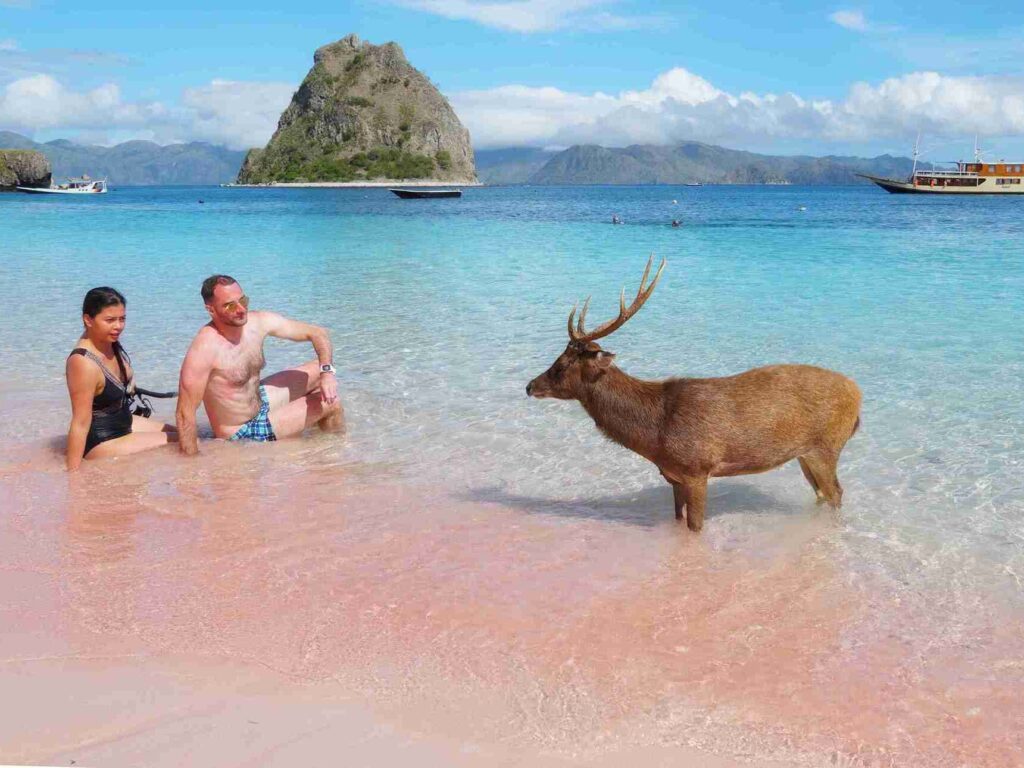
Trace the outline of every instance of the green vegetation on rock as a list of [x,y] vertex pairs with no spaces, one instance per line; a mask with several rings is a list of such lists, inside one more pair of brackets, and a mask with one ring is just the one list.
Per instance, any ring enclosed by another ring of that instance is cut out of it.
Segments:
[[263,163],[267,176],[255,171],[248,174],[249,183],[283,182],[288,183],[315,182],[345,182],[378,179],[423,179],[432,177],[437,166],[435,160],[427,156],[409,153],[395,148],[382,148],[368,152],[361,152],[349,157],[339,155],[310,158],[297,153],[286,155],[272,165]]
[[384,179],[428,179],[447,182],[476,181],[469,135],[444,98],[428,80],[407,62],[400,48],[392,42],[377,47],[351,36],[316,50],[314,64],[279,120],[278,129],[265,148],[248,152],[238,176],[239,183],[344,182]]

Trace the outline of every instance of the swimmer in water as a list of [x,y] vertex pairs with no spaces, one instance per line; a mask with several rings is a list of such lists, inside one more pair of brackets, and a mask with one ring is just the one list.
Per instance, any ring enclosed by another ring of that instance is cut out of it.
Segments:
[[[199,332],[190,346],[181,368],[177,417],[181,452],[190,455],[198,452],[195,415],[200,401],[204,405],[215,435],[222,439],[264,442],[301,434],[307,428],[317,423],[324,432],[344,430],[344,412],[339,399],[330,338],[325,328],[289,319],[273,312],[248,310],[249,300],[235,279],[226,275],[213,275],[203,282],[201,293],[211,320]],[[312,343],[318,359],[274,374],[261,380],[258,375],[264,366],[263,344],[267,336]]]
[[89,460],[126,455],[155,448],[177,439],[175,427],[131,414],[134,389],[134,373],[129,357],[119,342],[126,323],[126,300],[120,292],[107,286],[89,290],[82,305],[83,334],[66,361],[66,377],[72,408],[66,451],[66,466],[69,471],[78,470],[83,459]]

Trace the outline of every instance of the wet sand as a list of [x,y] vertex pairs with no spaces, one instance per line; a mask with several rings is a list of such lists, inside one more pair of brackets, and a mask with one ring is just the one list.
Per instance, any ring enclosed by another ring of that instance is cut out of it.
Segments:
[[460,766],[495,765],[564,767],[582,764],[599,768],[637,759],[654,766],[701,766],[705,768],[737,768],[745,763],[681,747],[646,747],[598,756],[577,757],[511,747],[475,737],[453,715],[441,716],[428,705],[408,705],[401,709],[378,708],[333,686],[299,686],[245,665],[216,665],[202,660],[127,654],[120,657],[59,657],[5,661],[0,676],[6,698],[19,704],[0,724],[0,742],[5,762],[124,766],[178,766],[182,764],[236,766],[286,766],[318,764]]
[[[316,453],[326,438],[256,447],[209,443],[199,460],[182,460],[170,451],[88,466],[76,476],[66,476],[52,447],[28,459],[4,454],[0,482],[5,514],[0,525],[0,686],[18,706],[0,727],[0,758],[8,763],[285,765],[344,757],[346,764],[527,765],[617,765],[640,759],[646,764],[711,766],[1012,765],[1024,748],[1024,669],[1020,622],[993,598],[957,599],[941,626],[934,626],[934,604],[942,595],[885,593],[867,575],[839,567],[829,555],[838,518],[813,507],[772,521],[752,540],[732,538],[713,523],[697,538],[667,519],[663,487],[634,497],[579,504],[514,496],[497,489],[467,491],[409,484],[381,469],[334,463]],[[721,508],[757,492],[747,483],[723,483],[714,492]]]

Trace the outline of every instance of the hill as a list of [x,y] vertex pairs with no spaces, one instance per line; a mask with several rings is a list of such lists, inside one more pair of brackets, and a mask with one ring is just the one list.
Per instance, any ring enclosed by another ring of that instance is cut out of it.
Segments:
[[238,183],[349,181],[380,179],[426,179],[444,182],[476,181],[473,153],[468,133],[442,94],[424,75],[410,65],[400,47],[392,42],[376,46],[351,35],[315,51],[314,64],[280,118],[277,130],[265,148],[250,150],[239,174]]
[[[762,184],[781,183],[822,185],[870,183],[856,177],[856,172],[900,178],[910,175],[912,159],[887,155],[870,158],[839,156],[776,156],[759,154],[696,142],[685,142],[672,146],[636,145],[624,148],[609,148],[593,145],[576,145],[554,155],[535,149],[491,150],[477,154],[481,159],[481,176],[490,183],[521,183],[559,185],[588,184],[679,184],[696,182],[718,184]],[[546,162],[536,167],[536,162],[545,158]]]
[[244,157],[244,152],[200,142],[182,144],[162,145],[147,141],[130,141],[110,147],[77,144],[66,140],[38,143],[16,133],[0,131],[0,148],[31,149],[42,153],[50,162],[54,179],[61,181],[67,177],[87,174],[95,178],[107,178],[112,185],[204,185],[224,183],[233,180]]
[[476,171],[480,181],[486,184],[517,184],[526,183],[531,176],[542,168],[557,153],[542,149],[521,147],[483,150],[475,150]]

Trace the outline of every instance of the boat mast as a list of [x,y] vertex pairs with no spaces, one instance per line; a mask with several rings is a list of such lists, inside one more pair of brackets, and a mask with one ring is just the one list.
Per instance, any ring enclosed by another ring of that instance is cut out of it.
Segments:
[[975,136],[974,149],[974,163],[980,163],[980,153],[978,145],[978,135],[977,132]]
[[911,177],[911,181],[913,181],[916,175],[916,168],[919,155],[920,129],[917,134],[917,136],[914,147],[913,156],[913,164]]

